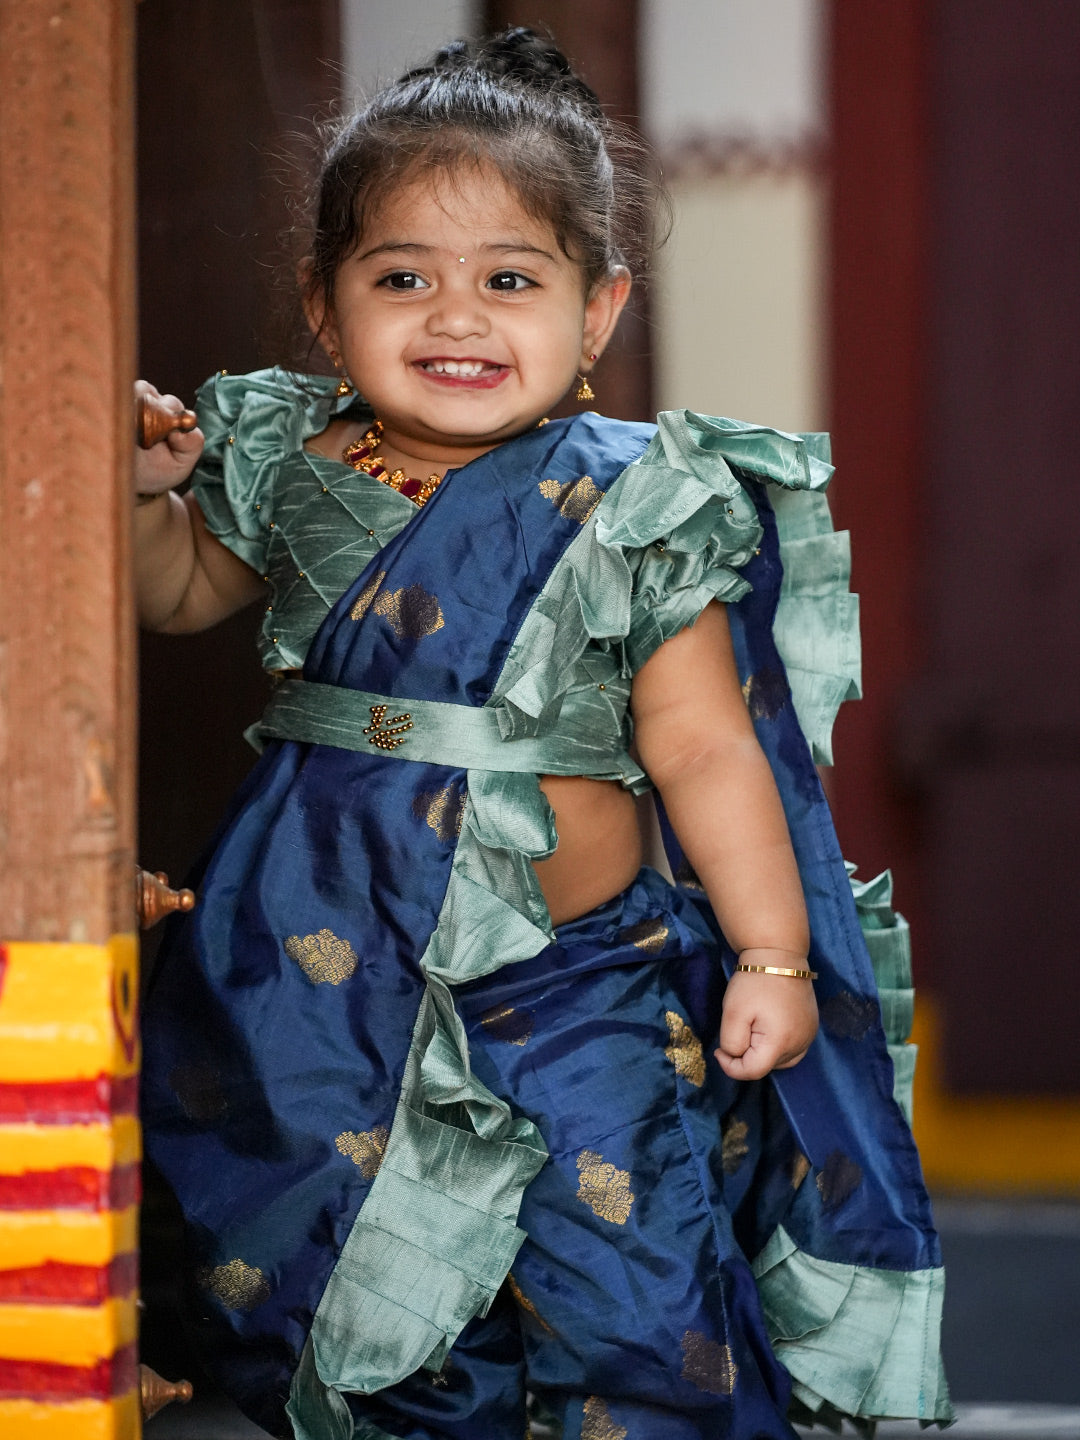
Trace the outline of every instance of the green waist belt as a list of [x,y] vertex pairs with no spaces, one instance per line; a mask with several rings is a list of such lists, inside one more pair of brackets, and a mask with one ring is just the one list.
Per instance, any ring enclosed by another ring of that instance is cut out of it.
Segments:
[[323,744],[365,753],[376,750],[402,759],[463,768],[543,774],[586,775],[636,785],[643,773],[623,748],[613,744],[610,732],[600,733],[569,722],[566,712],[572,709],[572,696],[556,726],[541,736],[506,739],[501,734],[497,712],[493,709],[394,697],[290,678],[278,685],[260,721],[251,729],[254,742],[277,739]]

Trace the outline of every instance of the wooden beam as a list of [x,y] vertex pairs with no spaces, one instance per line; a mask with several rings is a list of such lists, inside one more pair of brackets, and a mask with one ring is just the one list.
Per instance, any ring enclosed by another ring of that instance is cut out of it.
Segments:
[[828,9],[832,151],[830,305],[830,421],[838,478],[834,493],[836,520],[854,536],[853,588],[862,596],[865,700],[843,707],[837,725],[833,791],[842,846],[865,878],[888,864],[896,872],[898,903],[920,936],[918,816],[896,773],[895,742],[898,704],[925,661],[918,627],[925,504],[922,485],[926,433],[928,78],[930,24],[926,0],[898,0],[886,5],[854,5],[832,0]]
[[0,939],[104,944],[114,933],[133,930],[133,624],[129,577],[129,469],[132,440],[133,311],[133,0],[23,0],[0,6],[0,524],[4,550],[0,584]]

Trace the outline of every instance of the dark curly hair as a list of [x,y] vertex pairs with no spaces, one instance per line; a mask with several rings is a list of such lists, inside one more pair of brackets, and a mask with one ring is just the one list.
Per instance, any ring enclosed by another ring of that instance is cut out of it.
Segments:
[[429,64],[409,71],[351,116],[327,129],[322,166],[313,197],[313,233],[306,273],[306,298],[333,304],[337,268],[355,250],[381,191],[424,172],[451,171],[462,165],[492,164],[531,214],[550,223],[563,252],[581,266],[587,291],[625,264],[640,278],[648,270],[658,217],[666,214],[666,202],[648,150],[628,129],[607,119],[594,92],[579,78],[553,41],[520,26],[478,41],[457,41],[440,50]]

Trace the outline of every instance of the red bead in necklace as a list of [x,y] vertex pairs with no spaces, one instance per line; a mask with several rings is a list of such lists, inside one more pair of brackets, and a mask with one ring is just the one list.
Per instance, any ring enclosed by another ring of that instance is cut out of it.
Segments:
[[388,472],[384,459],[375,452],[382,440],[383,430],[382,422],[376,419],[362,438],[345,447],[342,453],[342,460],[357,470],[369,475],[405,496],[421,508],[435,491],[443,477],[434,471],[425,481],[407,476],[401,468]]

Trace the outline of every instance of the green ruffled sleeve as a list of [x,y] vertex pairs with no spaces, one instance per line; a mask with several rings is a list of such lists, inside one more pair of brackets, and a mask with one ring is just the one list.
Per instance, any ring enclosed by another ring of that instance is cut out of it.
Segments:
[[623,474],[598,519],[597,540],[624,553],[633,579],[625,657],[631,673],[639,669],[663,641],[694,621],[711,599],[734,603],[750,588],[740,572],[757,550],[763,533],[746,477],[764,482],[776,520],[784,575],[775,622],[776,643],[787,671],[795,709],[817,763],[831,764],[831,731],[840,703],[861,693],[857,598],[849,593],[850,557],[847,535],[834,533],[824,492],[832,473],[826,435],[797,435],[686,411],[671,411],[658,416],[658,434],[641,458]]
[[220,373],[201,387],[198,399],[199,418],[206,437],[206,450],[193,479],[193,491],[211,533],[269,582],[268,602],[258,631],[257,646],[264,666],[271,671],[302,667],[311,641],[331,608],[370,560],[417,512],[409,499],[345,464],[305,448],[305,441],[324,430],[331,419],[348,411],[350,418],[370,420],[370,412],[353,396],[338,397],[334,380],[275,369],[237,376]]
[[211,533],[258,573],[266,573],[276,475],[283,461],[301,451],[305,440],[323,431],[333,414],[349,405],[351,397],[337,398],[335,381],[322,377],[304,377],[303,387],[288,371],[276,368],[235,376],[221,370],[204,383],[197,392],[196,407],[205,440],[204,452],[192,480],[192,489]]

